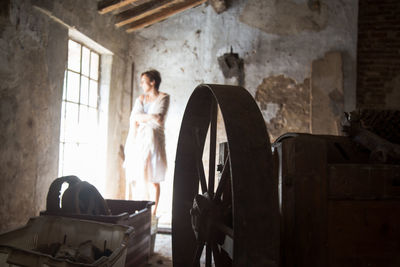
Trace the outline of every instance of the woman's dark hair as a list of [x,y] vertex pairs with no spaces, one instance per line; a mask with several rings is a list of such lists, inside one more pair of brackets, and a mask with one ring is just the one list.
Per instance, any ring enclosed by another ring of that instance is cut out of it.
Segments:
[[161,77],[160,73],[156,70],[155,69],[151,69],[151,70],[146,71],[141,74],[141,78],[144,74],[145,75],[149,78],[150,82],[154,81],[155,83],[155,89],[158,90],[161,82]]

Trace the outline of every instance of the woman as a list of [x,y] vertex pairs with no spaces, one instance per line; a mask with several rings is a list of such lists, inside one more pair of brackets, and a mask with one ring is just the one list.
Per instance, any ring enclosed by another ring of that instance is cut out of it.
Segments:
[[143,90],[143,94],[136,99],[130,118],[130,128],[125,147],[125,162],[127,185],[127,192],[131,192],[134,180],[138,193],[135,198],[139,197],[149,199],[147,183],[152,183],[155,190],[155,203],[153,215],[156,215],[160,194],[160,182],[164,180],[167,166],[165,148],[164,124],[169,105],[169,95],[159,91],[161,80],[160,73],[156,70],[150,70],[141,74],[141,78],[140,85]]

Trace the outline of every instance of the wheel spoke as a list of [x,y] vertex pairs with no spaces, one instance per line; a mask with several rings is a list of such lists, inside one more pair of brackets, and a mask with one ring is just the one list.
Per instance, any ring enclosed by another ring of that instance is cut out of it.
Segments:
[[217,123],[218,107],[216,101],[212,101],[211,107],[210,126],[210,138],[209,159],[209,175],[208,192],[210,196],[214,196],[215,171],[216,149],[216,143],[217,127]]
[[199,138],[198,133],[197,131],[193,131],[195,144],[196,150],[195,152],[196,162],[197,175],[200,182],[201,187],[203,195],[206,191],[207,193],[207,186],[202,159],[202,152],[203,152],[200,146],[200,142]]
[[222,253],[224,254],[228,257],[233,260],[233,238],[229,237],[230,236],[225,236],[225,238],[224,242],[221,247],[221,255]]
[[216,267],[221,266],[220,263],[220,255],[219,255],[220,253],[218,248],[216,244],[214,242],[211,246],[212,250],[212,256],[213,254],[214,262]]
[[195,267],[200,266],[200,260],[202,253],[204,245],[204,243],[197,243],[197,244],[194,257],[193,256],[192,266]]
[[230,227],[226,225],[221,222],[217,222],[219,223],[215,223],[215,228],[219,231],[225,235],[229,236],[229,237],[233,238],[233,229]]
[[222,260],[221,254],[219,249],[217,245],[214,242],[212,245],[212,252],[214,260],[215,266],[218,267],[222,267],[224,266]]
[[212,251],[209,243],[208,245],[207,243],[206,248],[206,262],[205,266],[207,267],[211,267],[212,259]]
[[225,250],[220,249],[218,245],[214,244],[213,243],[212,248],[213,255],[215,266],[218,267],[231,267],[232,265],[232,260],[229,256],[229,254],[224,251]]
[[203,195],[206,191],[207,193],[207,185],[205,176],[203,163],[201,157],[197,157],[197,172],[200,182]]
[[215,196],[213,197],[214,201],[220,199],[223,191],[225,187],[226,183],[226,181],[230,178],[229,176],[230,170],[230,166],[228,166],[229,162],[229,155],[228,155],[225,160],[225,161],[221,175],[221,178],[217,188]]

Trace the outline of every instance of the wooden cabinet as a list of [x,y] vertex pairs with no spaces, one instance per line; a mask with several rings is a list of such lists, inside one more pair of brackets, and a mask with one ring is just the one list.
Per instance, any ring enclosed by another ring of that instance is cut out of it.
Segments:
[[350,141],[347,137],[300,134],[283,138],[274,144],[275,172],[279,180],[281,223],[281,266],[288,267],[348,267],[400,267],[400,165],[390,164],[379,164],[370,160],[368,152],[363,150]]

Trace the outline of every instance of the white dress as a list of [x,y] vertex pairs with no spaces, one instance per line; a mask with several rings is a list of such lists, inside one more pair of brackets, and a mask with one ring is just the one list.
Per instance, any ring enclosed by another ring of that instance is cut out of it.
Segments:
[[[167,165],[165,146],[164,121],[169,107],[169,95],[160,93],[154,101],[146,103],[136,99],[130,118],[130,128],[125,146],[125,160],[124,164],[126,172],[126,179],[128,184],[134,181],[138,184],[148,182],[158,183],[164,181]],[[161,123],[155,120],[150,120],[144,123],[140,123],[136,131],[136,136],[134,129],[135,127],[134,116],[138,114],[159,114],[163,115],[163,122]]]

